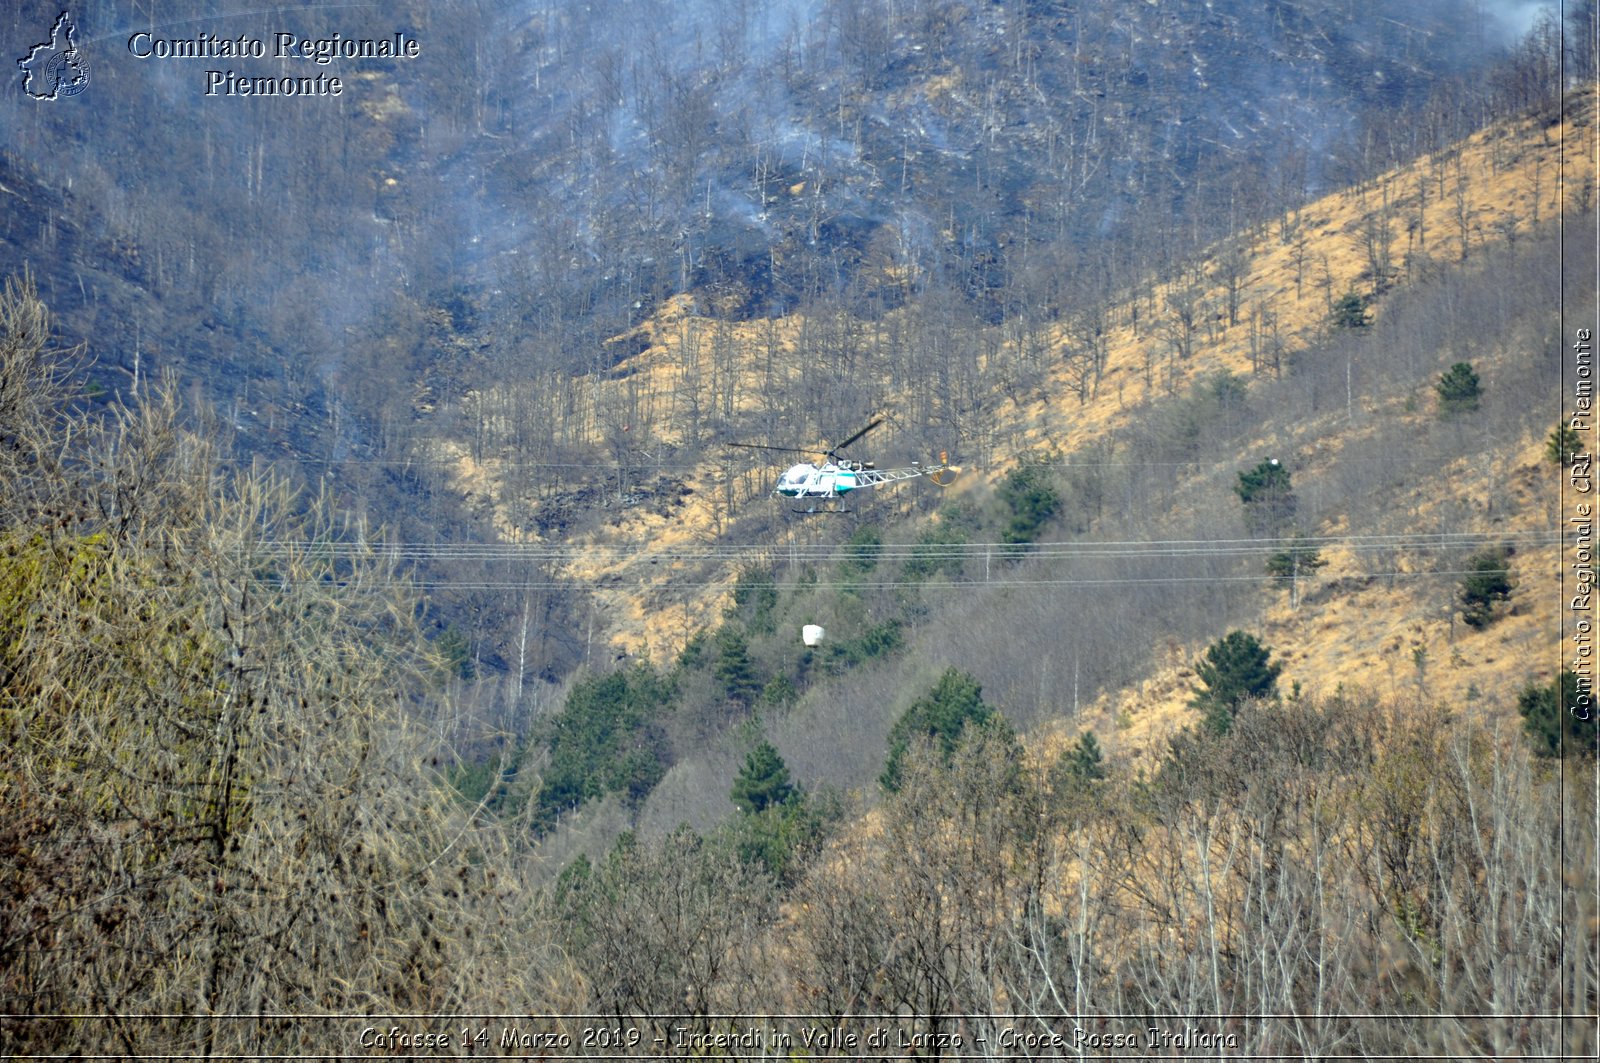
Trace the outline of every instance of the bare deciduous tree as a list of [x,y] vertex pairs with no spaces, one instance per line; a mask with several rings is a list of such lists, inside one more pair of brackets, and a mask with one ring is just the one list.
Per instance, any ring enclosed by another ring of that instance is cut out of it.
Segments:
[[[405,702],[428,687],[435,660],[417,634],[404,582],[374,543],[342,533],[325,497],[302,503],[281,479],[256,471],[223,478],[203,442],[183,429],[170,388],[155,387],[142,405],[97,422],[37,405],[12,435],[72,454],[61,517],[10,510],[0,531],[0,797],[6,812],[0,867],[0,994],[5,1012],[38,1015],[107,1014],[106,1022],[74,1025],[70,1041],[85,1051],[122,1054],[172,1052],[238,1055],[311,1050],[325,1031],[223,1018],[264,1013],[467,1011],[487,1004],[486,984],[518,985],[538,955],[530,923],[505,902],[512,864],[493,831],[480,829],[423,760]],[[29,1022],[11,1042],[21,1048],[64,1043],[69,1019]],[[0,345],[8,359],[40,350],[36,333],[12,329]],[[39,310],[12,304],[9,322],[40,322]]]

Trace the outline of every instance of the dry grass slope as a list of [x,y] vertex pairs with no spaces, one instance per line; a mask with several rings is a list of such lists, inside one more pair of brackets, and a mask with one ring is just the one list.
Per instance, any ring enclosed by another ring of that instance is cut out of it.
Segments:
[[[1080,397],[1070,389],[1063,358],[1043,389],[1000,398],[990,417],[1009,433],[996,460],[968,478],[996,480],[1027,451],[1046,445],[1070,456],[1220,368],[1244,374],[1290,357],[1327,330],[1331,303],[1352,291],[1367,299],[1372,316],[1384,313],[1382,294],[1529,233],[1560,216],[1592,208],[1595,190],[1596,100],[1590,91],[1569,95],[1563,110],[1510,120],[1354,189],[1325,197],[1217,248],[1210,259],[1184,265],[1108,312],[1103,377]],[[1268,645],[1289,647],[1282,684],[1329,691],[1341,683],[1394,692],[1419,687],[1458,704],[1478,694],[1504,705],[1550,639],[1560,560],[1552,546],[1518,556],[1512,616],[1479,633],[1454,622],[1406,581],[1365,581],[1336,595],[1316,593],[1358,569],[1336,548],[1297,610],[1283,602],[1266,610],[1260,632]],[[570,564],[566,574],[593,585],[606,636],[618,651],[668,661],[694,630],[716,621],[728,599],[734,566],[711,571],[662,558],[674,548],[717,541],[725,524],[751,505],[766,505],[763,475],[707,462],[684,471],[693,492],[671,517],[633,508],[587,540],[608,549]],[[678,299],[623,340],[640,351],[582,389],[597,411],[627,390],[657,438],[671,444],[691,432],[692,417],[715,397],[733,417],[750,409],[774,377],[799,373],[793,353],[804,319],[732,323],[701,316],[692,300]],[[1418,487],[1410,503],[1420,513],[1444,499],[1472,495],[1490,527],[1510,535],[1552,527],[1553,470],[1542,462],[1540,438],[1508,442],[1471,471],[1446,469]],[[1190,665],[1202,646],[1170,646],[1142,683],[1092,706],[1073,727],[1096,726],[1112,750],[1143,748],[1189,719]],[[501,512],[495,459],[469,463],[463,447],[445,444],[462,464],[460,486]],[[1191,300],[1195,311],[1188,357],[1176,357],[1174,300]],[[1342,445],[1317,434],[1355,431],[1332,419],[1304,431],[1306,447]],[[1363,413],[1422,417],[1397,406]],[[1060,352],[1071,342],[1064,326],[1051,341]],[[508,518],[499,521],[509,540],[520,536]],[[1351,530],[1331,525],[1310,533],[1334,535]],[[1011,357],[1003,342],[993,357]]]

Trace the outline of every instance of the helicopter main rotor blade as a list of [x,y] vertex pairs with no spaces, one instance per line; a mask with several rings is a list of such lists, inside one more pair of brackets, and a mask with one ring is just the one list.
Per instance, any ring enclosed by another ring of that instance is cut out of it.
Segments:
[[809,455],[814,452],[800,448],[736,442],[731,442],[724,445],[732,447],[769,450],[804,455]]
[[858,440],[873,429],[883,423],[883,417],[874,420],[865,427],[826,452],[830,456],[837,456],[838,452]]

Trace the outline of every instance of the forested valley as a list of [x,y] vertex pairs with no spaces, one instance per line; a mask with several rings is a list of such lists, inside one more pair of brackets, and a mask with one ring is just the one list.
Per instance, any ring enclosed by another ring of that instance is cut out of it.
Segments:
[[[1027,1058],[1108,1055],[1592,1057],[1599,1000],[1595,724],[1579,719],[1556,612],[1573,585],[1556,499],[1572,461],[1595,443],[1562,420],[1563,347],[1595,314],[1595,5],[1519,14],[1516,5],[1197,4],[726,3],[675,6],[404,4],[382,17],[423,42],[418,64],[367,63],[345,103],[273,101],[152,121],[150,99],[183,100],[196,68],[112,60],[113,32],[180,24],[113,2],[80,17],[98,81],[59,108],[9,100],[0,173],[0,695],[0,1050],[10,1055],[420,1055]],[[807,515],[769,494],[784,462],[741,442],[818,453],[881,420],[851,451],[884,466],[959,465]],[[204,17],[265,36],[275,15],[215,5]],[[349,30],[336,9],[297,14],[304,32]],[[24,5],[19,41],[56,17]]]

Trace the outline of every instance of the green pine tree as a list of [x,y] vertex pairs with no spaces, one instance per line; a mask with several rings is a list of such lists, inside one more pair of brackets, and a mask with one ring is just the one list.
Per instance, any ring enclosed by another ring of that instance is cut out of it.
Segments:
[[1464,576],[1457,592],[1457,598],[1462,608],[1463,620],[1470,627],[1480,630],[1490,625],[1497,617],[1497,605],[1509,599],[1512,587],[1509,576],[1508,553],[1504,548],[1474,554],[1467,562],[1468,574]]
[[1285,583],[1290,588],[1291,604],[1297,607],[1299,599],[1299,583],[1327,564],[1317,549],[1305,544],[1297,533],[1289,539],[1285,550],[1270,555],[1266,562],[1266,570],[1269,575]]
[[1269,574],[1280,579],[1292,579],[1304,576],[1326,565],[1326,561],[1320,557],[1320,553],[1316,548],[1306,545],[1296,536],[1291,538],[1286,550],[1270,555],[1266,563],[1266,569]]
[[666,745],[654,722],[672,702],[674,689],[645,665],[579,680],[570,690],[563,708],[543,724],[547,753],[534,803],[533,823],[539,831],[552,827],[560,815],[586,802],[614,792],[621,795],[629,806],[636,808],[667,769],[660,752]]
[[1594,756],[1600,751],[1600,735],[1596,721],[1597,708],[1592,692],[1579,690],[1578,679],[1574,672],[1565,669],[1558,678],[1546,686],[1530,685],[1519,696],[1518,710],[1523,719],[1524,729],[1535,752],[1540,756],[1555,757],[1571,754]]
[[1205,689],[1196,691],[1192,704],[1203,711],[1203,723],[1208,731],[1220,736],[1229,730],[1240,705],[1245,699],[1266,697],[1272,695],[1282,665],[1269,662],[1270,652],[1252,635],[1236,629],[1209,647],[1203,659],[1194,668]]
[[728,699],[746,708],[752,704],[765,686],[751,661],[747,641],[737,627],[726,625],[718,633],[718,660],[715,670],[716,677],[722,683]]
[[1061,500],[1046,464],[1030,463],[1016,467],[999,486],[999,494],[1011,511],[1011,519],[1002,533],[1002,541],[1011,544],[1024,544],[1033,542],[1044,524],[1052,518],[1060,507]]
[[748,755],[744,765],[734,780],[731,795],[732,802],[743,812],[750,814],[759,813],[769,808],[786,804],[795,799],[800,791],[792,784],[786,764],[774,746],[763,739]]
[[1569,423],[1562,422],[1553,429],[1546,441],[1546,453],[1552,463],[1565,467],[1574,455],[1583,451],[1583,438]]
[[787,675],[779,674],[772,677],[761,691],[760,704],[780,707],[790,705],[798,696],[798,691],[793,681]]
[[1297,504],[1288,469],[1276,459],[1266,459],[1252,469],[1238,473],[1238,483],[1233,487],[1244,505],[1247,524],[1254,535],[1276,536],[1292,520]]
[[859,590],[858,583],[874,569],[883,546],[882,534],[872,525],[861,525],[846,541],[841,551],[842,558],[839,564],[839,574],[847,589],[853,592]]
[[970,723],[982,725],[993,717],[993,710],[981,700],[981,687],[971,675],[950,667],[942,675],[932,691],[912,704],[895,723],[888,737],[890,749],[880,781],[884,788],[893,791],[899,788],[902,762],[914,738],[922,734],[935,739],[944,756],[949,757],[954,751],[964,728]]
[[1361,295],[1355,292],[1351,292],[1344,295],[1333,304],[1331,320],[1335,327],[1344,328],[1358,328],[1367,326],[1369,322],[1367,316],[1365,301]]
[[774,630],[775,613],[779,598],[778,591],[771,572],[761,568],[749,568],[739,573],[735,583],[732,606],[727,610],[725,615],[742,620],[751,631],[761,634],[769,634]]
[[1468,362],[1457,362],[1442,374],[1436,388],[1439,398],[1439,412],[1442,417],[1453,417],[1478,409],[1481,392],[1479,378]]
[[1102,781],[1106,775],[1103,759],[1103,754],[1093,731],[1086,731],[1080,738],[1075,746],[1063,754],[1064,769],[1070,778],[1084,782]]
[[961,575],[963,552],[958,548],[968,541],[967,533],[956,521],[944,519],[925,527],[902,568],[904,578],[912,582],[928,579],[942,573],[953,579]]

